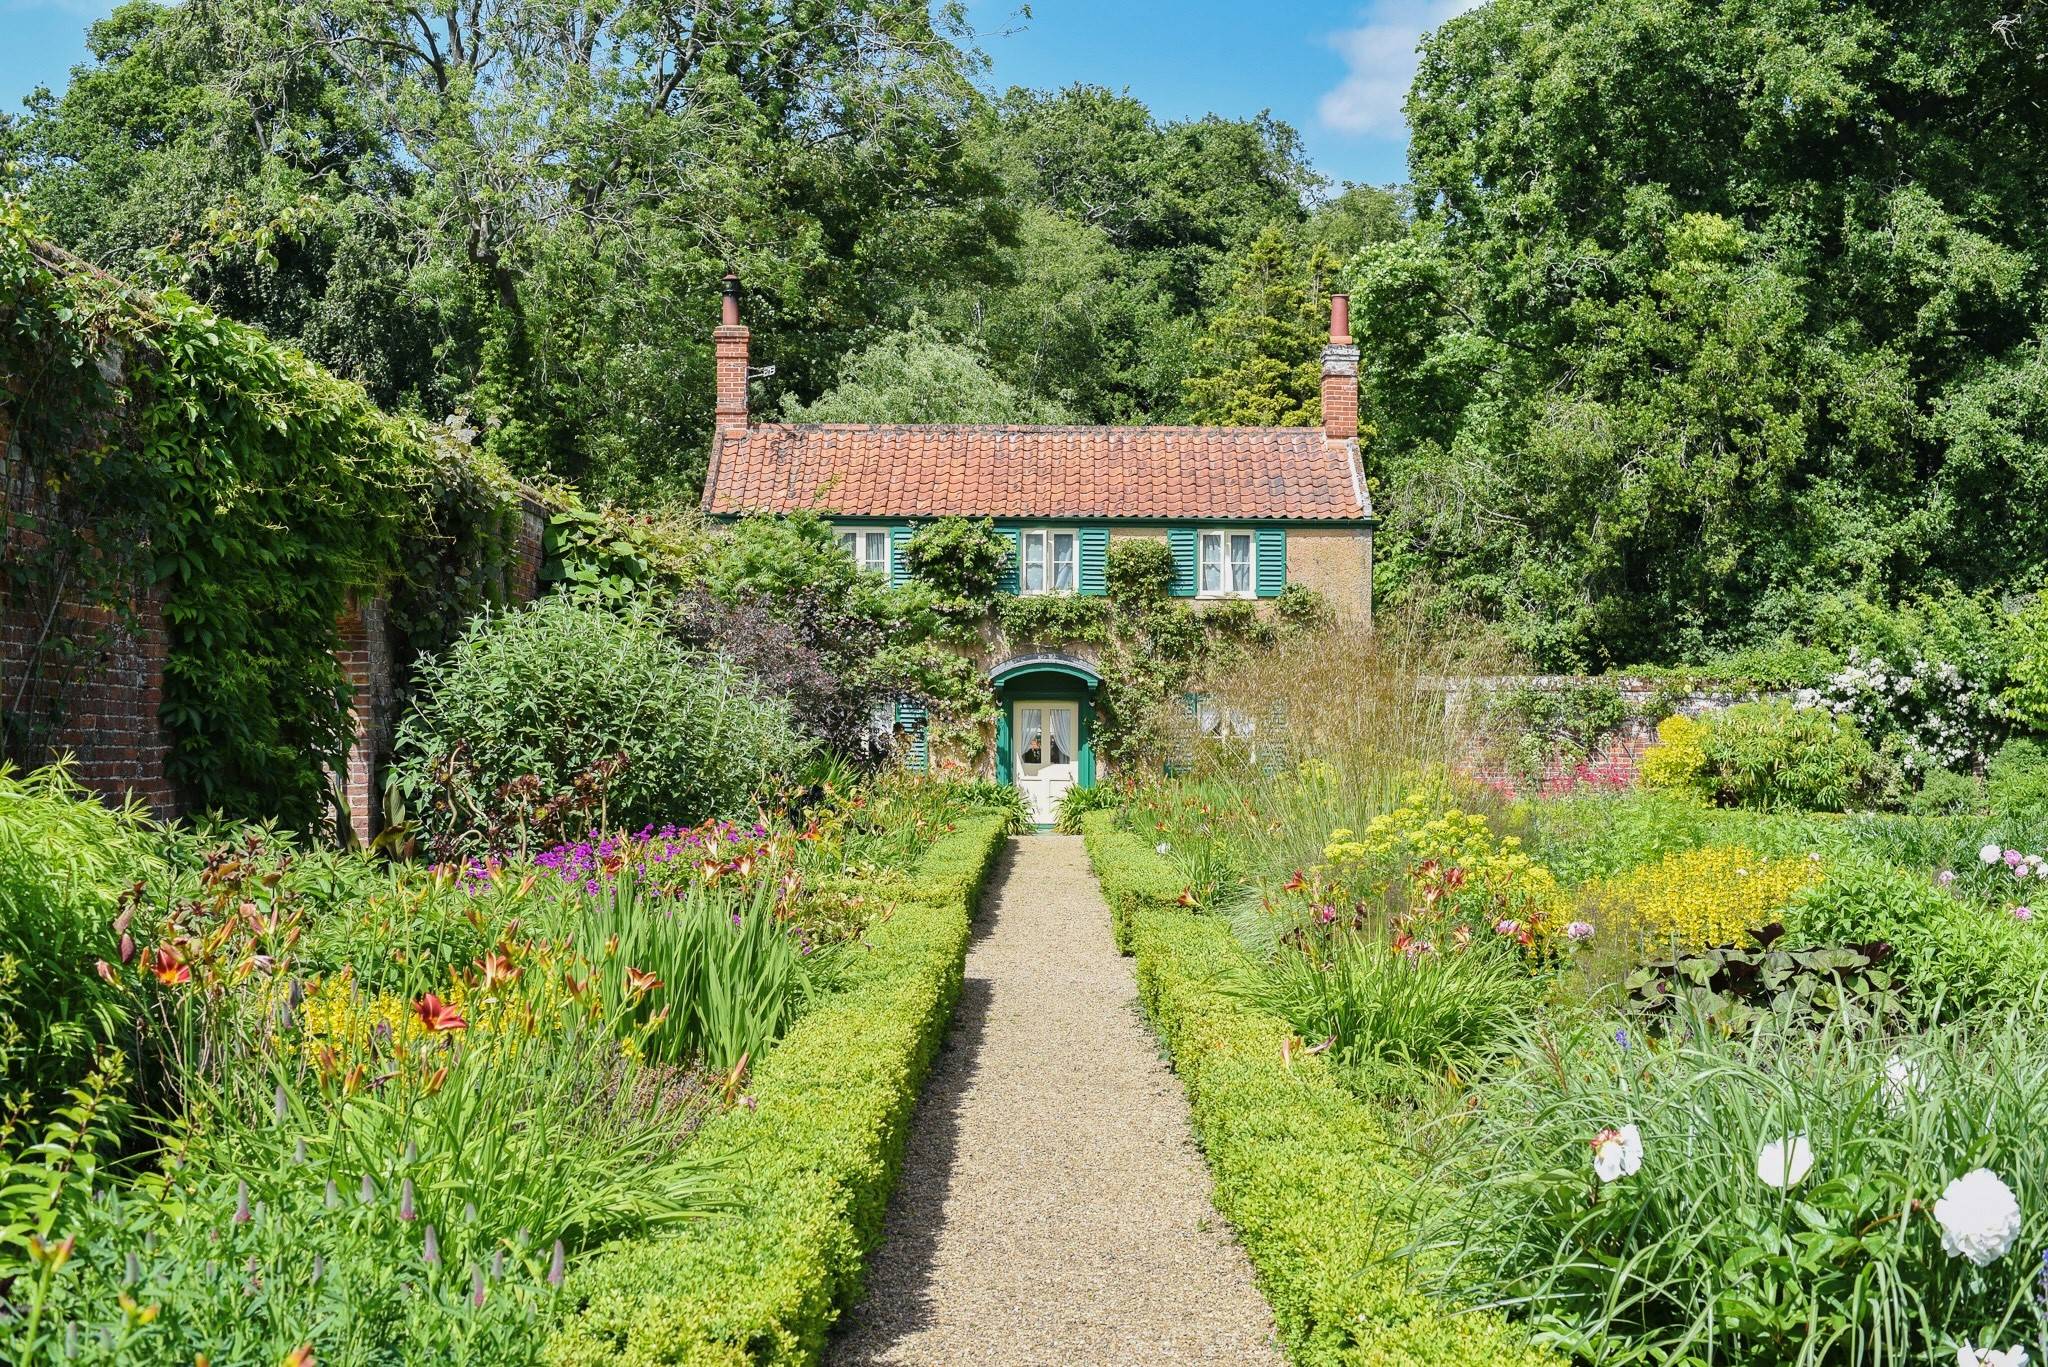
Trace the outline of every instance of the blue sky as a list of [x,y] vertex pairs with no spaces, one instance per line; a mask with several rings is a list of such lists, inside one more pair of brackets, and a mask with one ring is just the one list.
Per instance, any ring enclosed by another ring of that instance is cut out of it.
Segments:
[[[1029,20],[1021,17],[1019,0],[969,0],[970,16],[993,63],[986,81],[997,90],[1013,84],[1054,88],[1079,81],[1129,90],[1165,118],[1196,117],[1208,112],[1245,117],[1266,108],[1301,131],[1317,168],[1332,179],[1380,183],[1404,178],[1406,135],[1399,108],[1414,66],[1413,48],[1422,31],[1471,6],[1477,0],[1366,0],[1358,4],[1298,0],[1031,0]],[[71,66],[83,60],[85,25],[113,8],[112,0],[0,0],[0,108],[13,109],[40,82],[60,89]]]

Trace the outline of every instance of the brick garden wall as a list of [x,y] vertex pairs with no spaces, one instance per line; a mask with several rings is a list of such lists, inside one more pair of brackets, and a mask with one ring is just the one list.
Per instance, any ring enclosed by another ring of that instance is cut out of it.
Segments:
[[[1638,714],[1663,689],[1649,680],[1619,680],[1618,689],[1631,714],[1605,745],[1580,763],[1552,760],[1532,783],[1512,771],[1489,751],[1483,738],[1475,740],[1464,767],[1474,778],[1507,792],[1552,795],[1583,789],[1621,789],[1636,783],[1644,753],[1656,740],[1656,723]],[[1476,706],[1483,694],[1527,687],[1563,689],[1592,681],[1575,676],[1527,676],[1456,680],[1446,686],[1446,707],[1454,710]],[[1675,711],[1694,716],[1715,711],[1758,695],[1728,691],[1693,692],[1675,700]],[[1465,734],[1479,736],[1481,728],[1468,726]]]
[[[33,592],[12,571],[40,542],[36,526],[56,512],[32,489],[20,450],[0,418],[0,480],[4,480],[4,558],[0,558],[0,710],[22,719],[5,737],[5,758],[26,769],[69,754],[81,784],[114,800],[132,794],[165,819],[186,814],[164,770],[171,746],[158,718],[168,649],[160,593],[152,585],[135,584],[119,609],[109,609],[74,594]],[[381,789],[397,726],[392,644],[382,600],[354,601],[338,625],[338,657],[354,689],[355,743],[340,781],[354,836],[367,841],[381,828]],[[510,562],[503,567],[503,587],[512,602],[530,601],[538,591],[547,510],[523,496],[520,533]]]

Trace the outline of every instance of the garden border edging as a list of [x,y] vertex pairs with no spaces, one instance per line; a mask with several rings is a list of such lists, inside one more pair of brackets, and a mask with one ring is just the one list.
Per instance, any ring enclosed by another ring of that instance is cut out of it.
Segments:
[[929,849],[905,898],[863,937],[871,952],[853,964],[840,988],[805,1015],[762,1061],[751,1082],[754,1109],[730,1111],[707,1124],[692,1143],[733,1164],[741,1209],[678,1234],[623,1241],[604,1252],[569,1281],[581,1306],[547,1344],[546,1360],[561,1367],[657,1364],[815,1363],[840,1312],[859,1297],[867,1253],[877,1244],[922,1085],[948,1028],[961,986],[971,919],[987,876],[1009,835],[1003,817],[966,819]]
[[1215,1182],[1215,1205],[1236,1231],[1275,1316],[1289,1359],[1306,1367],[1390,1367],[1424,1361],[1448,1367],[1559,1367],[1560,1358],[1530,1345],[1526,1332],[1491,1313],[1451,1309],[1414,1288],[1392,1256],[1403,1235],[1376,1194],[1404,1187],[1407,1175],[1372,1150],[1392,1147],[1384,1118],[1338,1083],[1321,1057],[1302,1055],[1283,1061],[1287,1023],[1242,1003],[1222,987],[1223,980],[1251,962],[1222,922],[1178,906],[1179,884],[1162,858],[1115,824],[1116,813],[1104,811],[1083,818],[1084,841],[1114,917],[1119,946],[1134,955],[1140,1001],[1185,1088],[1196,1133]]

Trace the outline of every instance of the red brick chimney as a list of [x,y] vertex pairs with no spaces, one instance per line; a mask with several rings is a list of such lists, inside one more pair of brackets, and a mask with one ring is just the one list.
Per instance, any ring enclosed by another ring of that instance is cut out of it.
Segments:
[[1358,436],[1358,372],[1359,352],[1349,332],[1349,295],[1334,293],[1331,297],[1331,321],[1330,340],[1322,355],[1321,402],[1324,434],[1331,440],[1352,440]]
[[739,277],[730,273],[724,276],[721,325],[714,330],[716,379],[715,426],[720,430],[745,427],[748,422],[748,397],[749,331],[740,321]]

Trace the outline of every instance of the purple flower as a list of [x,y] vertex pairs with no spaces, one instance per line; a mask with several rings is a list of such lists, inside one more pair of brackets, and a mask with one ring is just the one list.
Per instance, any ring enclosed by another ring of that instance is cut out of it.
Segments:
[[1614,1031],[1614,1039],[1618,1046],[1625,1051],[1630,1047],[1629,1035],[1625,1027]]
[[1955,873],[1951,870],[1943,869],[1937,876],[1937,882],[1941,885],[1945,887],[1954,882],[1956,877]]
[[2029,906],[2020,905],[2014,907],[2011,913],[2015,920],[2030,921],[2034,914]]
[[1505,918],[1496,922],[1493,928],[1496,934],[1506,936],[1517,934],[1521,928],[1518,921]]
[[1591,923],[1581,920],[1574,920],[1565,927],[1565,934],[1571,941],[1580,942],[1588,940],[1593,936],[1595,928]]

